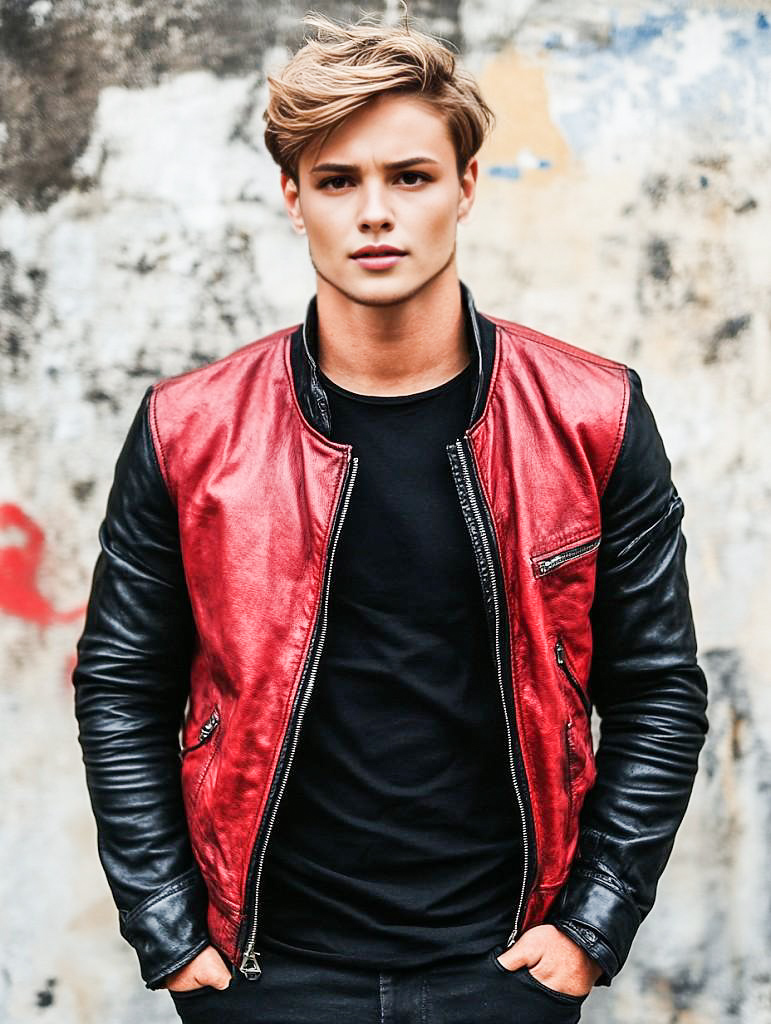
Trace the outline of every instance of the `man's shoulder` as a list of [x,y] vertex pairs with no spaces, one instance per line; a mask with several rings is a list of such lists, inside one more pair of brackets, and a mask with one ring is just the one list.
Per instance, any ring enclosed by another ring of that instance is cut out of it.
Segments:
[[628,370],[625,364],[587,348],[566,341],[515,321],[485,313],[480,314],[498,326],[501,330],[504,339],[527,357],[547,363],[562,362],[566,360],[579,361],[594,366],[606,368],[620,373]]
[[153,390],[164,393],[165,397],[181,397],[187,394],[194,395],[217,384],[225,384],[231,387],[240,380],[250,377],[277,360],[283,364],[283,342],[301,325],[293,324],[248,342],[236,349],[210,362],[158,380]]

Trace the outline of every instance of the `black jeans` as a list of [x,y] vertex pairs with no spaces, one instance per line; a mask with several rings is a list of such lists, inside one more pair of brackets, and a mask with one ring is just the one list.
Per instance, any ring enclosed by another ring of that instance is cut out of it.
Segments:
[[485,953],[419,968],[378,969],[328,965],[264,949],[260,958],[263,974],[254,982],[247,981],[235,968],[229,989],[218,990],[208,986],[185,993],[170,993],[183,1024],[577,1024],[585,996],[570,996],[549,989],[534,978],[525,967],[511,972],[496,960],[505,947],[501,944]]

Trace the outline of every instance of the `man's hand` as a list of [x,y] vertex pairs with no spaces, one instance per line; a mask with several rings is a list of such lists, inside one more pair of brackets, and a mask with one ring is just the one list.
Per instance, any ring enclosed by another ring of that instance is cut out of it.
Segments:
[[164,987],[172,991],[187,991],[208,985],[214,988],[222,990],[228,988],[231,981],[231,972],[217,950],[211,945],[206,947],[191,961],[178,970],[167,976]]
[[541,925],[530,928],[509,948],[498,957],[498,961],[509,970],[515,970],[523,966],[527,967],[532,975],[546,986],[563,993],[578,996],[587,995],[602,972],[602,967],[565,934],[552,925]]

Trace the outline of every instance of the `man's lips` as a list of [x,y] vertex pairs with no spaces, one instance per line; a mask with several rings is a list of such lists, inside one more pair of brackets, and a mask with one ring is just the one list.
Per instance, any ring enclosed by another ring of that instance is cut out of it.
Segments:
[[378,258],[386,256],[398,256],[405,255],[405,251],[390,247],[375,247],[371,248],[363,248],[356,251],[351,256],[356,259],[363,258]]
[[389,247],[382,247],[384,248],[366,250],[368,249],[359,250],[353,254],[353,258],[365,269],[372,270],[382,270],[387,269],[393,266],[406,256],[406,252]]

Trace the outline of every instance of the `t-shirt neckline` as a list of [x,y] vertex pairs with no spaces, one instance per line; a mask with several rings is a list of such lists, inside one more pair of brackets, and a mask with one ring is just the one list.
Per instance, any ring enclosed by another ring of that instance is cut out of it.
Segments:
[[431,398],[443,392],[451,390],[467,378],[471,370],[471,360],[465,367],[454,376],[446,381],[429,389],[405,395],[368,395],[354,392],[344,388],[329,378],[318,367],[318,372],[324,386],[328,388],[345,398],[355,401],[373,404],[399,404]]

